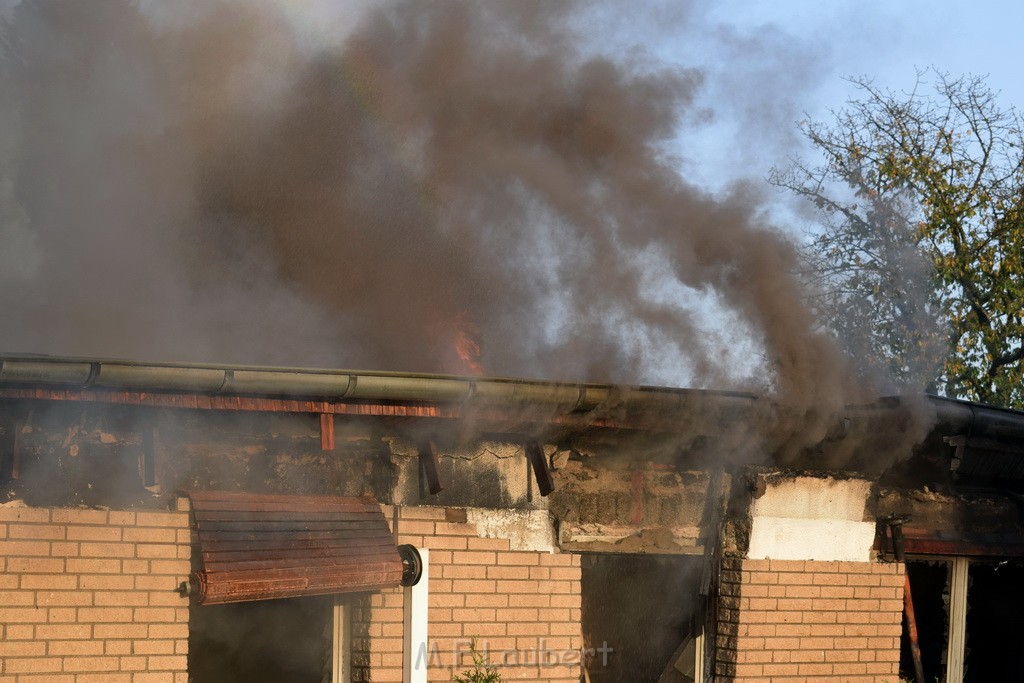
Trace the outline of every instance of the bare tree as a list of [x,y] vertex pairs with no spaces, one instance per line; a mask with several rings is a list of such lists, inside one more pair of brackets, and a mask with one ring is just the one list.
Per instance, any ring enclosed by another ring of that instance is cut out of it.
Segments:
[[827,120],[802,123],[801,130],[825,159],[819,166],[796,160],[786,169],[774,169],[769,181],[812,201],[821,219],[821,230],[814,233],[807,249],[808,264],[821,294],[819,304],[837,337],[861,363],[865,374],[890,378],[898,388],[921,388],[922,382],[949,396],[1013,407],[1024,407],[1024,324],[1021,319],[1024,303],[1024,140],[1019,113],[1013,108],[1003,109],[983,78],[923,71],[912,91],[903,93],[876,88],[869,79],[853,79],[861,94]]

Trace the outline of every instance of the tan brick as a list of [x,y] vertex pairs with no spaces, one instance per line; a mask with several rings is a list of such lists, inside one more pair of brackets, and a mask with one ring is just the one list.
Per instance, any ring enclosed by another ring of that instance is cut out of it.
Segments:
[[94,604],[97,606],[124,606],[129,607],[148,606],[150,597],[148,593],[143,591],[99,591],[94,594]]
[[541,593],[525,592],[526,593],[509,594],[509,604],[513,607],[549,607],[552,603],[553,596]]
[[0,624],[29,623],[45,623],[47,620],[47,614],[46,609],[42,608],[28,607],[0,607]]
[[468,550],[480,550],[503,551],[508,551],[510,547],[510,543],[508,539],[490,538],[467,538]]
[[[136,580],[141,580],[143,577],[136,578],[131,576],[102,574],[104,575],[83,575],[79,577],[79,583],[81,588],[85,590],[95,590],[99,591],[108,590],[128,590],[132,589]],[[138,586],[140,589],[149,587]]]
[[103,623],[118,622],[128,622],[132,621],[132,609],[128,608],[104,607],[96,607],[92,608],[83,608],[79,609],[79,619],[83,622]]
[[51,545],[50,555],[54,557],[78,557],[80,548],[78,542],[52,542]]
[[35,605],[35,597],[34,593],[23,591],[0,591],[0,605],[8,607],[30,607]]
[[8,674],[41,673],[52,673],[61,671],[62,664],[63,660],[58,658],[40,657],[33,658],[8,658],[5,663],[4,671]]
[[550,634],[550,627],[548,624],[535,622],[533,623],[524,623],[514,622],[507,625],[506,631],[509,636],[546,636]]
[[81,673],[77,675],[75,679],[76,683],[132,683],[132,674],[128,673],[121,673],[105,672],[103,673]]
[[152,639],[150,640],[137,640],[132,642],[132,652],[135,654],[174,654],[174,640],[169,640]]
[[149,601],[149,606],[160,607],[179,607],[188,605],[189,601],[188,597],[182,595],[175,590],[156,593],[147,593]]
[[494,565],[496,561],[496,555],[494,552],[478,551],[455,551],[453,554],[453,563],[462,565],[465,564]]
[[538,553],[538,557],[540,565],[553,566],[571,566],[578,565],[579,557],[568,553]]
[[56,640],[49,642],[47,646],[48,654],[52,656],[71,656],[100,655],[104,654],[104,641],[98,640]]
[[108,523],[112,525],[126,526],[135,525],[136,516],[134,512],[126,511],[109,511],[108,516],[109,520]]
[[172,608],[135,608],[134,613],[133,620],[137,622],[145,622],[149,623],[156,622],[172,622],[176,620],[176,611]]
[[74,607],[52,607],[48,609],[48,623],[74,623],[78,621],[77,616],[77,609]]
[[71,573],[86,574],[118,574],[121,570],[121,562],[116,559],[74,558],[67,559],[67,572]]
[[46,556],[50,554],[50,543],[46,541],[6,540],[0,540],[0,554],[10,557],[21,556],[29,557]]
[[136,524],[140,527],[188,527],[188,514],[181,512],[138,512],[136,515]]
[[40,657],[46,655],[46,643],[42,641],[6,640],[0,640],[0,662],[2,658],[13,657]]
[[464,630],[466,635],[471,637],[488,639],[488,642],[496,636],[504,636],[506,633],[506,624],[503,622],[496,622],[492,623],[485,621],[479,621],[475,622],[469,622],[464,624]]
[[435,523],[430,521],[402,518],[398,524],[398,530],[400,535],[411,535],[432,536],[435,532]]
[[114,543],[84,542],[80,544],[80,553],[82,557],[123,558],[130,558],[135,557],[135,553],[136,545],[128,543]]
[[[148,630],[146,624],[114,623],[100,623],[93,626],[93,633],[95,638],[104,639],[139,639],[146,638]],[[130,610],[126,610],[130,615]]]
[[[146,669],[148,665],[148,661],[146,656],[125,656],[119,658],[119,668],[123,671],[142,671]],[[133,683],[138,679],[133,678]],[[173,675],[170,671],[169,674]]]
[[572,581],[580,579],[581,573],[580,568],[570,567],[552,567],[550,570],[550,578],[553,580],[568,580]]
[[175,673],[171,672],[149,672],[136,674],[133,678],[133,683],[176,683]]
[[69,639],[78,640],[87,639],[93,636],[93,626],[89,624],[78,624],[44,625],[40,625],[35,628],[35,637],[46,641],[55,640]]
[[483,579],[488,578],[489,571],[494,567],[479,565],[441,565],[439,574],[445,578],[458,579]]
[[40,591],[35,594],[38,606],[88,606],[92,604],[92,594],[88,592],[76,591]]
[[507,607],[509,603],[509,596],[502,594],[495,594],[491,595],[469,595],[465,596],[465,606],[470,608],[475,607]]
[[492,580],[479,580],[467,579],[465,580],[456,580],[452,581],[452,591],[458,593],[495,593],[497,582]]
[[[179,550],[178,545],[154,544],[141,544],[135,546],[137,557],[151,559],[177,559]],[[188,552],[188,548],[183,549]]]
[[[122,533],[123,540],[127,542],[140,543],[171,543],[176,544],[180,542],[177,534],[182,533],[186,534],[189,532],[171,528],[134,528],[130,527],[124,529]],[[188,541],[187,535],[185,541]]]
[[445,521],[446,517],[446,509],[442,507],[428,506],[402,506],[399,512],[400,516],[400,520],[414,520],[439,521]]
[[465,596],[460,594],[438,593],[430,592],[428,599],[430,609],[457,606],[463,606],[465,600]]
[[[822,589],[817,586],[790,585],[785,587],[785,593],[787,598],[816,598],[821,596]],[[780,609],[785,609],[784,605],[780,602]]]
[[100,510],[78,509],[54,509],[51,513],[50,517],[52,522],[60,524],[106,525],[108,521],[107,512]]
[[778,584],[779,575],[776,573],[765,571],[754,571],[750,572],[744,573],[744,583],[761,584]]
[[191,566],[189,560],[152,560],[150,563],[150,572],[154,574],[165,574],[177,576],[187,576],[190,572]]
[[472,524],[465,523],[437,522],[433,533],[437,535],[460,536],[475,537],[477,533],[476,526]]
[[187,638],[189,633],[187,624],[151,624],[148,628],[148,638],[159,638],[178,639]]
[[117,542],[121,541],[122,535],[122,528],[114,526],[87,526],[73,525],[67,527],[67,540],[76,541],[105,542]]
[[64,540],[65,526],[37,524],[11,524],[7,526],[7,536],[12,539],[58,540]]
[[807,571],[806,562],[801,560],[780,560],[768,559],[769,572],[793,572],[802,573]]
[[24,507],[0,507],[0,522],[25,523],[45,523],[50,521],[50,512],[48,509]]
[[468,546],[468,538],[457,536],[429,536],[424,538],[423,547],[433,550],[437,549],[460,550],[465,550]]
[[[513,580],[500,580],[496,582],[498,591],[510,593],[524,593],[535,594],[540,592],[540,588],[541,582],[530,580],[525,581]],[[549,593],[557,592],[556,587],[552,582],[548,582],[545,587]]]

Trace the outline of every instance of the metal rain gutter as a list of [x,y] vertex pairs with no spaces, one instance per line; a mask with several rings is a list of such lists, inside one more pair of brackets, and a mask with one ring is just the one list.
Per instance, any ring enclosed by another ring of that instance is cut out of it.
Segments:
[[[0,385],[40,385],[84,389],[128,390],[228,395],[307,397],[338,401],[383,401],[506,406],[529,406],[553,409],[562,414],[587,413],[601,407],[613,407],[616,411],[654,413],[667,416],[712,407],[720,416],[739,417],[754,410],[758,397],[750,393],[657,387],[626,387],[589,383],[566,383],[510,378],[486,378],[416,373],[351,371],[347,370],[170,363],[152,363],[120,360],[71,358],[28,354],[0,354]],[[946,432],[1007,441],[1024,441],[1024,412],[929,395],[936,412],[936,426]],[[858,415],[857,409],[850,407],[850,417]]]
[[561,383],[522,379],[469,377],[407,373],[189,364],[159,364],[117,360],[8,355],[0,355],[0,384],[23,384],[61,386],[79,389],[105,389],[201,393],[213,395],[262,395],[317,398],[344,401],[406,401],[432,403],[457,403],[470,402],[488,405],[549,406],[565,413],[590,411],[600,406],[612,404],[618,408],[659,411],[668,414],[693,407],[694,399],[709,398],[722,410],[750,411],[756,396],[744,393],[649,387],[623,387],[586,383]]
[[986,438],[1001,441],[1024,443],[1024,413],[1018,411],[940,397],[931,396],[930,398],[936,408],[937,424],[954,434]]

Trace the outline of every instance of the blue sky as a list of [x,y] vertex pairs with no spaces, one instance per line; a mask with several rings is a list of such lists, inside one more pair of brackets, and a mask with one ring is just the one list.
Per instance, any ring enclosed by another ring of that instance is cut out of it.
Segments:
[[843,77],[868,75],[879,86],[900,90],[914,86],[916,70],[930,67],[956,75],[964,74],[987,75],[990,88],[1001,93],[1002,106],[1024,105],[1024,79],[1019,72],[1024,54],[1019,31],[1024,22],[1024,3],[989,1],[973,2],[925,2],[920,0],[839,2],[721,0],[693,3],[688,25],[680,34],[659,36],[659,54],[683,64],[697,65],[708,71],[706,102],[716,113],[709,129],[691,141],[687,177],[717,188],[743,175],[759,178],[789,153],[806,153],[795,134],[797,122],[807,114],[816,119],[827,118],[829,108],[839,107],[856,91]]

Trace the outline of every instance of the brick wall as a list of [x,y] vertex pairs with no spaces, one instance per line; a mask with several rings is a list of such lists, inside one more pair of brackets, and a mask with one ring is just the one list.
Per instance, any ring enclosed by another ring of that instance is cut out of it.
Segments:
[[0,508],[0,683],[185,683],[187,677],[188,600],[175,593],[176,586],[189,575],[189,544],[188,512],[145,512],[28,508]]
[[726,559],[722,577],[716,670],[725,680],[749,683],[793,683],[834,680],[846,683],[896,683],[898,675],[904,580],[903,565],[868,562],[829,562]]
[[[509,539],[478,537],[475,525],[466,523],[465,510],[448,508],[398,507],[397,540],[430,550],[429,606],[429,680],[446,681],[470,665],[469,641],[475,639],[479,650],[488,649],[491,663],[496,665],[505,680],[536,680],[578,683],[580,675],[579,652],[582,645],[581,624],[580,556],[569,554],[511,550]],[[400,588],[365,597],[355,603],[353,611],[353,680],[378,683],[402,681],[403,593]],[[389,519],[394,519],[395,508],[384,507]]]

